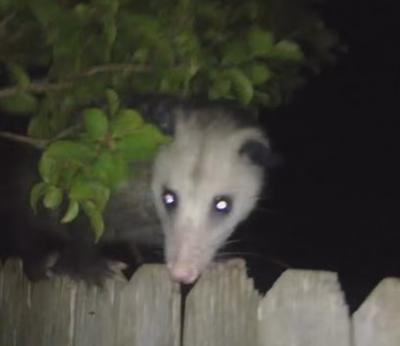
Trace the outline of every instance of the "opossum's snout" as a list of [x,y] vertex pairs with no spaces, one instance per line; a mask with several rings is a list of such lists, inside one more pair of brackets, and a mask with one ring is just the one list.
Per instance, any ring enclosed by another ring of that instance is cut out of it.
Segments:
[[211,249],[203,249],[201,238],[201,233],[193,232],[189,235],[183,235],[182,232],[176,231],[172,231],[167,236],[165,252],[166,262],[171,278],[175,281],[185,284],[190,284],[196,281],[207,266],[212,260],[213,254],[209,253]]
[[220,245],[221,240],[206,235],[211,233],[204,231],[208,229],[204,227],[178,227],[169,229],[166,233],[165,252],[165,257],[168,270],[172,279],[180,283],[189,284],[194,283],[201,275],[213,260],[216,252]]
[[199,270],[193,266],[186,266],[183,264],[174,264],[172,265],[168,265],[168,268],[170,272],[171,277],[174,281],[185,284],[191,284],[195,282],[199,276],[200,274]]

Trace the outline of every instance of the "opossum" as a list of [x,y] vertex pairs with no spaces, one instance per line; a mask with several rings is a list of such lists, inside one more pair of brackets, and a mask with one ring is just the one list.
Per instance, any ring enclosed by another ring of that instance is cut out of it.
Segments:
[[154,163],[152,182],[152,189],[154,200],[165,238],[165,259],[172,278],[177,281],[188,284],[193,283],[210,263],[217,252],[241,221],[245,219],[253,209],[261,192],[266,173],[265,167],[270,157],[270,144],[265,134],[257,127],[253,125],[244,126],[235,114],[217,107],[216,109],[179,110],[175,112],[173,142],[161,149]]
[[[27,180],[26,174],[35,170],[36,160],[30,160],[30,167],[21,167],[22,179],[14,182],[18,191],[9,191],[13,184],[4,186],[2,196],[26,196],[15,203],[3,203],[1,212],[9,222],[2,230],[3,244],[5,238],[15,243],[2,252],[23,257],[25,270],[30,278],[37,279],[53,274],[67,274],[73,277],[101,284],[105,276],[110,273],[110,259],[125,262],[134,267],[140,262],[140,248],[164,248],[164,257],[172,279],[182,283],[193,283],[212,261],[217,252],[241,221],[247,217],[254,207],[267,177],[266,167],[273,162],[269,142],[266,136],[247,113],[235,108],[218,105],[202,105],[169,101],[161,103],[146,103],[140,107],[146,119],[156,122],[161,129],[172,136],[172,141],[163,147],[152,163],[143,165],[142,176],[126,183],[112,197],[105,211],[106,231],[100,242],[95,245],[88,221],[83,217],[68,226],[58,224],[59,215],[34,216],[28,205],[29,190],[34,179],[31,175]],[[14,175],[12,171],[9,178],[2,178],[13,181]],[[15,210],[19,215],[15,217]]]

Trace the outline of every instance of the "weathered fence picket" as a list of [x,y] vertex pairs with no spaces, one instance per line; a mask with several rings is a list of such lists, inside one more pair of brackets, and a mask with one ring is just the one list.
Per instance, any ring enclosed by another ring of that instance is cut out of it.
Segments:
[[110,280],[104,288],[92,287],[64,278],[57,277],[50,280],[32,284],[23,276],[20,261],[8,261],[0,271],[0,346],[154,346],[222,346],[226,345],[287,346],[400,346],[400,279],[390,278],[383,280],[373,291],[351,318],[335,273],[318,271],[290,270],[283,273],[263,299],[255,290],[252,281],[247,277],[244,262],[236,259],[223,264],[215,264],[202,277],[188,295],[183,306],[179,286],[171,282],[163,265],[147,265],[140,268],[129,283]]
[[335,273],[316,271],[294,270],[286,270],[266,295],[259,307],[259,345],[282,346],[350,346],[350,328],[348,308],[346,304]]
[[400,279],[396,278],[387,278],[382,280],[360,307],[353,315],[354,341],[354,346],[400,346]]
[[56,277],[50,280],[32,284],[24,278],[19,262],[9,261],[0,273],[0,346],[51,346],[55,345],[66,346],[99,346],[124,345],[179,346],[180,302],[179,287],[170,281],[162,265],[149,265],[140,269],[128,284],[114,280],[109,282],[105,288],[89,287],[82,282],[76,283],[67,278]]
[[218,339],[218,345],[230,345],[235,346],[256,345],[257,335],[257,307],[261,299],[259,295],[254,289],[252,281],[248,279],[243,261],[235,260],[224,264],[217,264],[203,276],[190,293],[186,301],[183,344],[197,346],[215,345]]

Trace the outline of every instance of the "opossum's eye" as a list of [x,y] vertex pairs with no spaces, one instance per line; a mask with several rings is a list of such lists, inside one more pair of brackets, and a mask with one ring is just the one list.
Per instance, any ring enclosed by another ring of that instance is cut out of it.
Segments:
[[164,204],[167,209],[171,209],[176,207],[177,203],[177,198],[176,193],[171,190],[165,188],[162,194],[162,199]]
[[232,207],[232,201],[230,197],[228,196],[218,196],[214,198],[213,203],[213,208],[215,212],[226,214],[230,212]]

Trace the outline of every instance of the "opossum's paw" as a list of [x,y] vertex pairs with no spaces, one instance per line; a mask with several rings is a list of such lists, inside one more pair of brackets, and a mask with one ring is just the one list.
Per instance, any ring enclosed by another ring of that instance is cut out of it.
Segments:
[[104,258],[87,256],[87,257],[80,254],[75,257],[68,256],[64,255],[60,257],[52,269],[52,272],[57,275],[67,276],[76,281],[83,281],[91,285],[102,286],[106,280],[113,275],[108,262]]
[[129,265],[126,263],[118,261],[112,260],[108,260],[107,262],[108,268],[109,266],[110,276],[114,279],[125,282],[127,281],[127,277],[125,273],[125,271],[129,269]]
[[139,246],[132,242],[110,242],[101,244],[100,252],[103,258],[106,258],[110,269],[114,276],[118,277],[119,276],[129,280],[140,266],[145,263],[154,262],[154,257],[148,255],[155,251],[151,251],[144,246]]
[[60,254],[56,252],[50,253],[46,255],[35,257],[29,257],[23,258],[23,266],[24,272],[28,278],[32,281],[37,281],[50,278],[54,275],[54,268],[59,258]]

